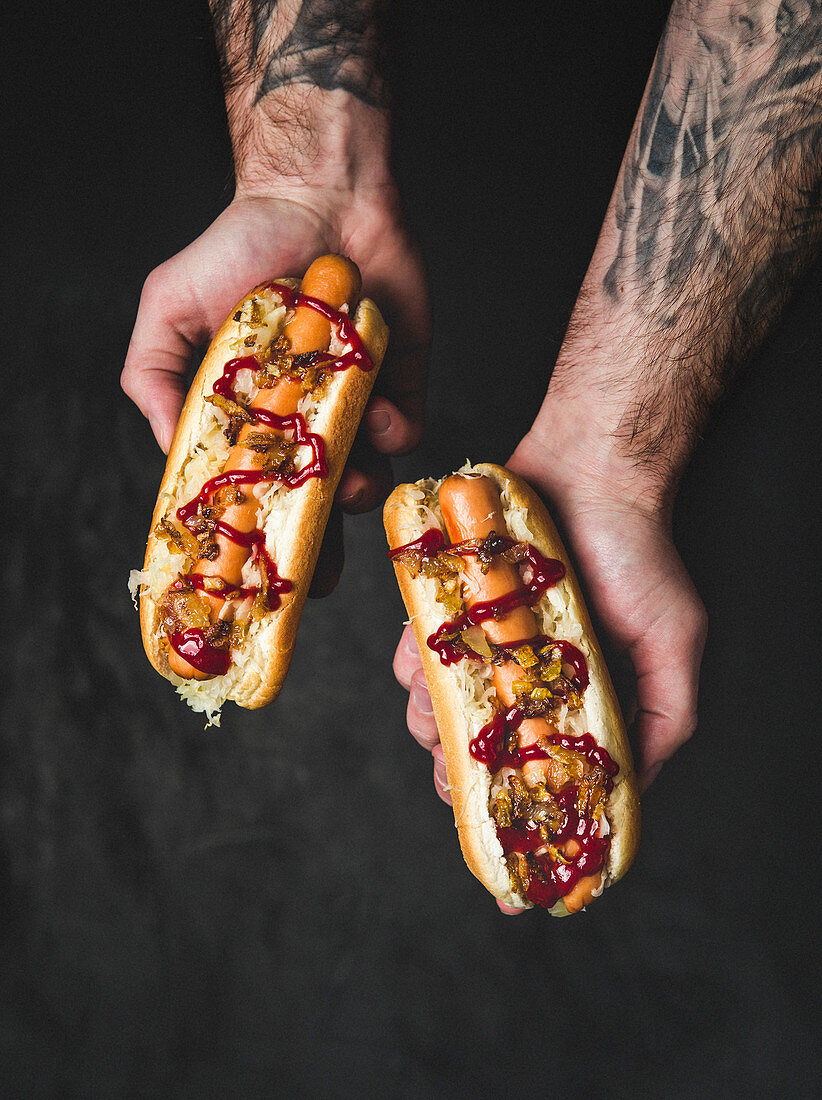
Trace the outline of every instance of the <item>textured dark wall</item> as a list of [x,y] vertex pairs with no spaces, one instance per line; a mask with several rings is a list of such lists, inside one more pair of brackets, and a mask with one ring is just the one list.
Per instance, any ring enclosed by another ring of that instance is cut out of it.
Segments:
[[[12,167],[4,214],[2,365],[11,456],[2,591],[7,600],[1,771],[0,1036],[4,1096],[543,1095],[557,1087],[567,1096],[811,1095],[817,998],[818,650],[818,367],[822,337],[822,276],[818,267],[716,415],[682,487],[676,518],[679,546],[711,613],[698,734],[664,771],[645,801],[642,851],[629,877],[586,915],[557,923],[539,914],[505,920],[462,865],[449,812],[433,795],[429,762],[404,730],[404,697],[389,668],[403,617],[377,514],[346,522],[350,564],[332,598],[308,605],[286,690],[262,713],[225,708],[222,729],[206,729],[145,662],[125,582],[139,562],[163,461],[145,423],[117,388],[143,277],[207,226],[230,195],[230,156],[205,4],[86,5],[21,23],[10,33],[16,59],[5,107]],[[397,478],[446,472],[468,456],[503,461],[531,421],[597,233],[661,26],[663,4],[475,5],[465,17],[447,5],[398,5],[397,168],[428,263],[437,312],[429,432],[418,453],[397,463]]]

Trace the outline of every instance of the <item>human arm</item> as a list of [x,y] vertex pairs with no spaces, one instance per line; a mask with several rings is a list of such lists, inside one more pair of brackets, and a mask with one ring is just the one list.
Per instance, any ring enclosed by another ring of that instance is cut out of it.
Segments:
[[[167,451],[186,391],[185,375],[194,350],[212,336],[236,301],[252,286],[274,276],[302,273],[320,252],[339,251],[351,256],[361,269],[365,292],[379,304],[392,330],[390,351],[336,498],[347,511],[360,512],[375,506],[391,485],[387,456],[412,450],[421,435],[429,320],[427,292],[420,259],[404,227],[389,161],[390,125],[379,23],[380,4],[371,1],[313,0],[277,4],[260,0],[212,0],[211,6],[223,75],[236,178],[236,192],[232,203],[196,241],[154,270],[146,280],[122,379],[123,388],[148,417],[160,446]],[[332,561],[319,582],[327,589],[338,569]]]
[[[815,255],[820,237],[820,13],[815,5],[678,3],[674,5],[596,249],[542,408],[509,464],[541,491],[562,523],[594,610],[614,641],[628,651],[637,673],[639,765],[645,784],[695,727],[698,670],[705,630],[705,611],[672,544],[671,515],[677,485],[713,405],[734,371],[771,325],[796,278]],[[430,748],[437,736],[408,637],[395,658],[399,679],[415,686],[409,704],[409,725]]]

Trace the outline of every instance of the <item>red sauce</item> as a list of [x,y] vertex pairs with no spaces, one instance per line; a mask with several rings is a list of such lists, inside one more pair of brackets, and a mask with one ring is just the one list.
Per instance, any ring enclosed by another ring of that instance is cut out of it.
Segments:
[[[561,843],[568,839],[574,839],[579,847],[577,852],[568,863],[553,860],[549,853],[532,857],[533,872],[525,889],[525,897],[535,905],[550,908],[570,892],[581,878],[598,874],[604,867],[610,844],[610,837],[600,835],[597,822],[587,818],[581,818],[572,810],[566,815],[566,823],[562,830]],[[513,829],[497,829],[498,836],[506,854],[516,851],[532,852],[543,844],[537,830],[529,831]]]
[[224,675],[229,669],[231,662],[230,651],[216,648],[205,640],[204,632],[200,629],[192,628],[180,633],[173,633],[169,635],[169,642],[173,649],[193,667],[199,671],[212,676]]
[[298,487],[313,477],[324,478],[328,473],[322,437],[308,431],[305,419],[299,413],[284,417],[264,410],[250,410],[256,414],[254,419],[281,430],[294,430],[293,442],[310,446],[314,458],[301,469],[290,474],[276,473],[267,473],[261,470],[240,470],[226,471],[208,480],[197,496],[177,510],[178,520],[187,525],[196,515],[200,506],[206,503],[216,491],[228,485],[248,485],[263,482],[278,481],[290,488]]
[[[444,622],[427,640],[428,647],[438,653],[443,664],[450,665],[467,656],[479,660],[484,659],[476,652],[459,650],[444,636],[465,630],[469,625],[478,625],[490,619],[500,619],[518,606],[535,604],[541,596],[563,578],[566,572],[563,562],[546,558],[533,546],[528,544],[524,558],[531,570],[531,578],[527,585],[491,601],[478,601],[454,620]],[[394,560],[407,551],[418,551],[424,560],[434,558],[442,551],[461,556],[469,556],[476,553],[475,548],[463,543],[448,545],[441,530],[437,528],[430,528],[414,541],[389,551],[389,559]],[[580,651],[567,642],[557,643],[567,647],[568,657],[562,656],[575,668],[575,684],[578,676],[582,691],[588,682],[587,665]],[[517,544],[508,536],[497,535],[494,541],[505,550]],[[522,644],[535,644],[536,638],[524,642],[506,645],[507,650]]]
[[373,368],[373,364],[355,327],[351,318],[318,299],[300,293],[283,284],[272,282],[266,287],[276,292],[287,308],[295,308],[299,306],[306,306],[321,314],[337,329],[341,341],[351,345],[351,350],[338,357],[329,356],[322,364],[324,370],[331,371],[343,370],[353,365],[366,372]]
[[245,368],[255,372],[261,368],[259,362],[255,356],[246,356],[229,360],[225,365],[222,376],[216,380],[212,388],[213,393],[234,401],[238,401],[235,390],[236,375]]
[[[259,558],[266,572],[268,605],[272,611],[281,605],[280,595],[288,593],[293,587],[291,581],[279,576],[276,564],[264,548],[264,534],[258,529],[245,533],[219,521],[215,529],[226,538],[240,545],[252,548],[252,559]],[[206,586],[206,578],[201,574],[191,572],[186,579],[195,589],[220,598],[239,598],[254,597],[260,590],[259,586],[233,586],[226,584],[216,588]],[[207,579],[212,583],[216,578],[212,576]]]
[[[580,816],[576,810],[576,786],[569,785],[555,797],[564,815],[563,824],[552,834],[551,842],[557,848],[574,839],[579,849],[568,863],[553,859],[549,853],[532,856],[531,862],[533,870],[525,890],[525,897],[534,904],[549,908],[569,893],[581,878],[597,874],[603,869],[610,845],[610,837],[600,835],[598,823],[592,819]],[[533,853],[544,845],[539,828],[533,825],[522,828],[513,827],[507,828],[497,826],[497,835],[505,853]]]
[[598,745],[590,733],[586,733],[576,737],[569,735],[556,734],[551,736],[550,741],[562,747],[567,748],[582,755],[592,766],[600,766],[611,778],[619,772],[619,767],[606,750]]
[[[522,711],[513,705],[508,711],[495,714],[494,718],[482,728],[469,745],[470,754],[477,761],[486,765],[492,774],[506,766],[518,768],[528,761],[550,758],[550,754],[538,744],[519,746],[512,752],[504,747],[508,734],[518,729],[524,719]],[[610,777],[617,773],[618,767],[606,750],[600,747],[588,732],[577,737],[557,733],[547,738],[550,742],[571,750],[581,755],[592,765],[600,765]]]
[[[284,433],[293,432],[291,442],[310,448],[312,458],[300,470],[287,474],[268,474],[260,470],[229,470],[208,480],[195,498],[177,509],[177,518],[189,527],[201,505],[205,504],[217,490],[227,485],[251,485],[266,481],[278,481],[290,488],[299,487],[312,478],[325,478],[328,474],[323,438],[318,434],[309,432],[306,420],[301,413],[284,416],[251,406],[247,410],[254,422]],[[269,288],[278,294],[286,307],[307,306],[324,316],[337,330],[341,341],[350,345],[350,349],[339,356],[322,352],[312,353],[311,365],[321,366],[324,371],[337,372],[355,366],[364,371],[371,371],[373,364],[351,319],[323,302],[278,283],[270,283]],[[215,676],[226,674],[231,663],[231,651],[219,649],[206,641],[203,630],[194,628],[169,635],[169,643],[191,666],[204,673]],[[272,611],[281,605],[281,595],[292,590],[292,581],[279,576],[276,564],[265,549],[265,535],[259,528],[245,533],[219,520],[215,528],[217,533],[236,544],[251,548],[254,559],[258,558],[266,572],[269,606]],[[260,370],[259,361],[252,355],[229,360],[212,388],[215,394],[237,402],[236,377],[242,369]],[[186,580],[196,589],[219,598],[256,596],[260,586],[231,586],[224,583],[220,588],[206,588],[203,574],[191,573]]]
[[[527,544],[527,550],[524,559],[531,568],[532,578],[526,586],[495,601],[477,602],[468,613],[468,622],[477,623],[492,618],[500,618],[515,607],[524,604],[532,605],[550,588],[559,582],[564,576],[566,571],[563,563],[557,560],[545,558],[534,546]],[[417,540],[389,551],[389,559],[394,560],[406,551],[419,551],[423,560],[435,558],[444,549],[450,554],[468,557],[476,553],[475,547],[469,544],[478,541],[469,539],[467,543],[447,544],[442,531],[437,528],[429,528]],[[502,552],[518,544],[509,536],[495,535],[493,539],[494,549]]]
[[[521,749],[515,754],[510,753],[504,746],[506,735],[519,727],[524,717],[520,709],[513,705],[507,712],[497,712],[491,722],[485,724],[469,745],[470,755],[479,762],[485,764],[491,773],[498,772],[502,766],[518,767],[522,762]],[[540,746],[528,746],[536,748]]]
[[[572,670],[571,680],[578,692],[582,694],[589,684],[589,675],[586,659],[579,649],[568,641],[552,639],[544,635],[537,635],[532,638],[506,644],[498,647],[506,651],[512,651],[524,645],[529,645],[533,648],[539,648],[549,644],[560,647],[562,663],[570,666]],[[446,665],[454,664],[466,657],[483,662],[485,658],[471,649],[461,639],[461,645],[466,648],[460,648],[447,636],[465,628],[469,621],[464,615],[455,620],[445,622],[427,640],[428,647],[439,653],[441,662]]]
[[[576,854],[565,863],[548,855],[532,855],[530,876],[525,888],[525,897],[535,905],[550,908],[562,897],[567,895],[581,878],[599,873],[605,865],[610,842],[609,837],[600,835],[597,821],[577,814],[577,784],[569,784],[555,798],[564,815],[562,824],[551,835],[551,842],[556,848],[573,839],[579,845]],[[427,639],[429,647],[438,653],[443,664],[449,665],[467,657],[484,660],[480,654],[459,648],[447,637],[492,618],[499,619],[517,606],[533,604],[566,574],[563,563],[545,558],[530,544],[524,559],[531,568],[531,580],[521,588],[492,601],[477,602],[456,619],[445,623]],[[506,739],[523,723],[524,714],[516,705],[497,713],[469,744],[472,757],[487,766],[492,775],[504,767],[518,769],[529,761],[551,758],[549,752],[539,744],[506,748]],[[562,663],[571,667],[571,680],[580,695],[589,685],[589,672],[584,655],[571,642],[539,635],[499,647],[509,653],[524,645],[540,648],[550,643],[559,647]],[[608,775],[606,790],[610,793],[618,766],[589,733],[576,737],[556,733],[547,740],[581,754],[593,766],[600,765]],[[417,551],[424,560],[433,558],[442,551],[467,556],[476,551],[463,544],[448,546],[440,528],[430,528],[415,541],[388,552],[393,561],[408,551]],[[546,845],[538,825],[496,829],[504,853],[534,853]],[[516,543],[507,536],[497,536],[506,549]]]
[[[402,554],[409,551],[419,551],[424,559],[433,559],[447,547],[444,536],[441,530],[437,528],[429,528],[418,539],[414,541],[389,551],[388,556],[390,560],[394,560]],[[450,553],[452,548],[448,547]]]
[[[553,859],[549,853],[533,857],[531,874],[524,896],[533,903],[548,908],[571,891],[581,878],[599,873],[604,866],[609,848],[609,837],[600,835],[596,820],[578,815],[576,807],[577,785],[570,784],[555,796],[564,816],[562,824],[551,832],[551,843],[557,848],[572,839],[578,844],[578,852],[566,863]],[[529,760],[548,759],[550,754],[538,745],[519,746],[512,752],[504,747],[507,734],[518,728],[524,718],[520,710],[514,706],[504,714],[497,714],[469,744],[471,755],[495,773],[503,767],[519,768]],[[618,771],[618,767],[606,750],[598,746],[590,733],[576,737],[558,734],[552,735],[548,740],[580,754],[592,765],[600,765],[609,776],[606,787],[608,795],[613,788],[611,779]],[[546,844],[537,825],[529,824],[523,827],[497,827],[496,832],[505,853],[534,853]]]

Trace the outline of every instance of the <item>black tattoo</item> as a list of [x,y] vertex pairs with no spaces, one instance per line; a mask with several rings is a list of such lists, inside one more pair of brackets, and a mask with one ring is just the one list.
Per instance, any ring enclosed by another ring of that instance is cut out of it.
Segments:
[[309,85],[328,91],[343,90],[372,106],[385,106],[387,94],[379,25],[380,0],[304,0],[290,25],[285,24],[286,14],[276,0],[211,0],[213,19],[227,87],[251,79],[255,85],[255,104],[277,89],[294,85]]
[[698,433],[731,368],[753,348],[780,310],[795,279],[812,260],[822,238],[822,0],[752,0],[732,6],[723,0],[676,0],[654,64],[644,107],[629,148],[616,200],[617,252],[601,284],[615,308],[631,308],[652,351],[641,401],[625,419],[624,430],[631,453],[648,461],[661,452],[675,425]]

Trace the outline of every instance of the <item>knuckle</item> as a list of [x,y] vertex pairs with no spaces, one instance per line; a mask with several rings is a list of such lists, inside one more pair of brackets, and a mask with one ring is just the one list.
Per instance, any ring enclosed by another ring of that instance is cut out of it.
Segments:
[[688,621],[693,633],[697,635],[706,633],[708,625],[708,616],[707,611],[701,599],[696,595],[694,595],[688,614]]
[[695,594],[681,610],[676,619],[676,630],[682,640],[686,640],[691,651],[701,651],[708,633],[708,615],[704,605],[699,597]]
[[147,277],[144,282],[141,294],[141,305],[150,305],[155,301],[166,294],[168,287],[168,270],[167,261],[152,270]]
[[120,385],[122,390],[130,399],[134,400],[135,396],[134,385],[134,371],[133,367],[129,361],[127,361],[120,375]]
[[678,732],[679,736],[679,744],[683,744],[690,740],[697,728],[698,722],[698,712],[694,709],[687,712],[681,724]]
[[421,440],[423,432],[423,424],[412,421],[407,421],[403,430],[394,442],[390,453],[397,456],[405,455],[414,451],[418,446]]

